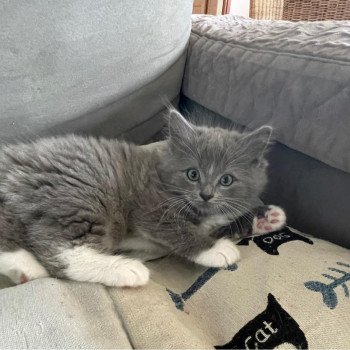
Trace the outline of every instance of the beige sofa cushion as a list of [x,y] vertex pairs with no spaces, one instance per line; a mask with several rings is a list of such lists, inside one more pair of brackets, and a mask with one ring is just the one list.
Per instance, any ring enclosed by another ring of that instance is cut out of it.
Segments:
[[337,348],[350,348],[350,301],[349,297],[350,277],[350,254],[349,250],[321,240],[308,237],[287,229],[278,233],[264,235],[254,239],[241,241],[242,260],[228,270],[207,269],[169,259],[165,259],[149,264],[153,272],[151,284],[141,290],[112,290],[111,295],[116,304],[134,346],[148,348],[211,348],[228,344],[226,348],[273,348],[279,345],[286,347],[288,343],[300,348]]
[[6,349],[126,349],[132,349],[107,289],[100,285],[69,282],[48,278],[30,282],[19,286],[0,290],[0,349]]
[[137,289],[109,289],[99,285],[68,282],[51,279],[38,280],[17,287],[0,290],[0,348],[203,348],[223,347],[230,348],[273,348],[277,346],[287,347],[327,349],[350,348],[350,253],[348,249],[286,229],[279,232],[239,241],[242,260],[226,270],[208,269],[171,258],[162,259],[148,263],[152,271],[152,279],[146,287]]

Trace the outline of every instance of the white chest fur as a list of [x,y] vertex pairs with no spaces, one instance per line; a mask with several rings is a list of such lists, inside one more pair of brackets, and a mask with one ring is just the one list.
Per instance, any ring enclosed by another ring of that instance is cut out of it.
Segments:
[[230,220],[227,216],[221,215],[212,215],[214,216],[210,216],[202,221],[200,225],[200,229],[204,231],[211,231],[213,230],[229,224],[232,220]]

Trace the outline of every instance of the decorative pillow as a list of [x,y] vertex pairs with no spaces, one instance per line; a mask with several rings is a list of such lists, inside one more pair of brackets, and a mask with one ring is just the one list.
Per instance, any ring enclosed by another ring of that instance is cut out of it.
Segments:
[[281,346],[285,348],[350,348],[350,301],[349,297],[350,275],[350,254],[349,250],[324,241],[301,234],[294,230],[286,228],[280,231],[252,238],[243,239],[238,242],[242,257],[241,261],[225,270],[213,268],[206,269],[169,258],[158,260],[148,264],[153,273],[151,283],[145,288],[116,290],[110,288],[110,293],[122,318],[132,344],[137,348],[186,348],[269,349]]

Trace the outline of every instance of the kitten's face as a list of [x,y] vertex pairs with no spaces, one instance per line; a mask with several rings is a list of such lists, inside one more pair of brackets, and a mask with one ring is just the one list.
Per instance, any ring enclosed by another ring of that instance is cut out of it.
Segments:
[[162,160],[158,168],[158,172],[165,189],[175,198],[168,203],[173,204],[173,208],[184,214],[191,212],[200,216],[217,215],[226,215],[233,219],[247,212],[255,206],[257,198],[261,193],[266,183],[266,163],[263,156],[271,130],[270,128],[264,128],[250,134],[239,134],[239,132],[215,128],[196,127],[185,121],[181,115],[174,111],[171,116],[169,128],[170,132],[169,141],[170,146],[169,151]]

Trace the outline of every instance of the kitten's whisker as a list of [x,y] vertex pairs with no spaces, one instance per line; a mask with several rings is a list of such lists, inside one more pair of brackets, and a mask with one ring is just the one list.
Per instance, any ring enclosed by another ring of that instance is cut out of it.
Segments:
[[175,196],[168,198],[160,203],[159,202],[158,206],[153,208],[149,211],[143,214],[146,215],[147,215],[155,211],[156,211],[162,207],[169,204],[173,201],[175,201],[179,200],[179,198],[178,196]]
[[187,209],[189,205],[188,201],[186,204],[185,202],[185,205],[180,209],[178,213],[180,219],[181,212],[184,210],[185,212],[185,217],[187,212],[188,209]]
[[171,197],[162,202],[158,207],[158,209],[166,206],[168,207],[167,209],[171,208],[173,205],[180,201],[182,201],[182,198],[178,196],[175,196]]
[[[240,234],[243,235],[243,228],[239,220],[234,220],[234,222],[236,226],[237,227]],[[236,215],[238,214],[239,216],[239,211],[232,207],[228,207],[227,209],[229,210],[231,209],[235,214]]]
[[[221,212],[225,215],[229,214],[223,209],[222,208],[218,206],[218,208],[220,211]],[[234,234],[232,230],[231,224],[229,225],[231,236],[234,237]],[[235,222],[234,220],[233,222]],[[236,226],[237,228],[237,225]]]
[[248,204],[248,203],[236,200],[229,198],[224,198],[225,202],[228,203],[233,204],[231,205],[239,207],[243,211],[241,215],[250,215],[253,217],[255,216],[251,214],[251,209],[250,209],[246,206],[243,204]]
[[[226,212],[231,213],[232,213],[234,208],[228,207],[227,208],[226,203],[223,203],[223,208]],[[243,229],[240,226],[239,228],[238,221],[236,220],[231,221],[234,223],[238,231],[239,234],[241,232],[239,231]],[[235,213],[234,215],[236,215]]]
[[[182,204],[182,200],[179,200],[173,204],[168,208],[164,212],[160,218],[158,222],[157,227],[159,227],[163,222],[163,218],[166,219],[168,219],[169,216],[167,215],[174,211],[173,210],[173,209],[177,210],[175,209]],[[173,213],[173,217],[176,221],[176,213],[177,212]]]
[[177,226],[180,228],[181,224],[180,226],[179,220],[181,215],[182,210],[189,204],[186,201],[183,206],[182,205],[180,209],[176,211],[176,220],[175,218]]

